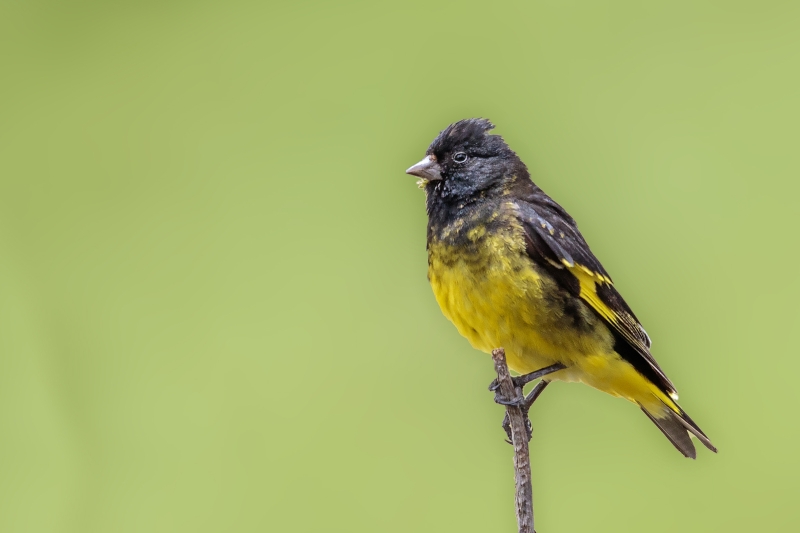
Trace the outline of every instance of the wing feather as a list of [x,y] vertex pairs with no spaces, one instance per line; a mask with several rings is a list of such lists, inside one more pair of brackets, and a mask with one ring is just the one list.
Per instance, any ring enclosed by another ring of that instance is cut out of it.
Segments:
[[626,358],[639,358],[629,362],[670,394],[677,397],[674,386],[650,353],[651,340],[633,312],[615,288],[609,275],[590,249],[580,232],[574,220],[555,202],[537,188],[534,194],[523,200],[517,201],[520,219],[528,241],[528,253],[535,259],[544,260],[550,272],[563,288],[578,296],[592,308],[632,350],[626,349],[620,355]]

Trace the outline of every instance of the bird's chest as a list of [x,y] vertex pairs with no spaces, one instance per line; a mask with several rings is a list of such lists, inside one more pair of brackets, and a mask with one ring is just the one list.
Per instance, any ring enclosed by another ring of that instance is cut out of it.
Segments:
[[536,307],[525,304],[541,297],[541,276],[526,257],[524,236],[521,228],[509,222],[493,227],[489,224],[462,221],[439,229],[429,240],[429,279],[437,301],[446,317],[452,321],[462,335],[476,348],[487,352],[499,346],[507,346],[513,331],[535,327],[537,322]]

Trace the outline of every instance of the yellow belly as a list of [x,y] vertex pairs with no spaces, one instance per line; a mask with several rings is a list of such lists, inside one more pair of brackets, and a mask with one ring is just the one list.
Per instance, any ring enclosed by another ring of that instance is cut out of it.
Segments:
[[436,299],[445,315],[474,348],[488,353],[499,346],[505,349],[509,367],[518,373],[528,373],[559,362],[568,367],[549,376],[547,380],[580,381],[610,394],[623,397],[654,410],[660,410],[664,395],[613,350],[614,338],[605,323],[593,313],[587,312],[587,322],[576,328],[560,305],[565,293],[544,270],[537,267],[525,254],[523,241],[511,235],[483,237],[479,246],[471,247],[470,252],[438,242],[429,243],[429,277]]

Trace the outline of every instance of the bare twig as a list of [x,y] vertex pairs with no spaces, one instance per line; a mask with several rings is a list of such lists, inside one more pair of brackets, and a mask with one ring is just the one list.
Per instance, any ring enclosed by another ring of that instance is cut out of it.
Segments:
[[[535,533],[534,526],[534,518],[532,498],[531,471],[526,420],[526,415],[521,407],[509,405],[506,408],[511,427],[512,441],[515,454],[514,458],[516,491],[515,495],[516,511],[519,533]],[[500,348],[493,350],[492,355],[496,372],[498,377],[499,391],[506,399],[523,399],[522,390],[516,388],[511,378],[506,361],[504,349]]]

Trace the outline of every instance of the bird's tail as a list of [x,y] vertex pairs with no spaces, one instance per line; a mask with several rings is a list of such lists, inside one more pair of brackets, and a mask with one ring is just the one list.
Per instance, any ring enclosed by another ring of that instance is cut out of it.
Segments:
[[662,402],[662,408],[655,413],[642,406],[642,410],[664,434],[670,441],[684,456],[695,459],[696,453],[691,437],[696,437],[708,449],[716,453],[716,449],[709,439],[691,418],[674,402],[670,402],[674,407]]

